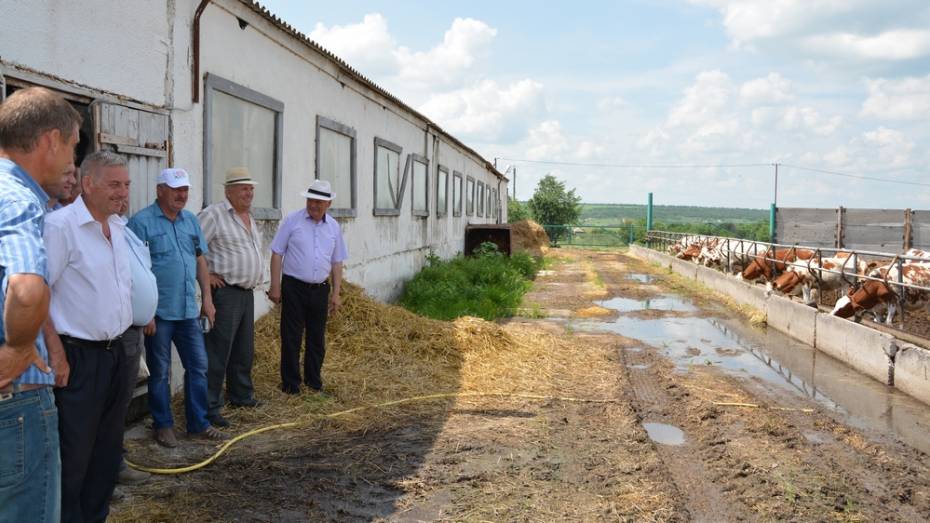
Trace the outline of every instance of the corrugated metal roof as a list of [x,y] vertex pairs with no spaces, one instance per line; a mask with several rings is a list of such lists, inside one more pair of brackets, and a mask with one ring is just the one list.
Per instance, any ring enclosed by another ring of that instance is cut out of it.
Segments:
[[347,74],[399,106],[415,115],[452,142],[474,155],[483,162],[486,168],[502,179],[508,179],[489,162],[473,149],[450,134],[424,115],[384,89],[366,77],[337,56],[306,36],[260,3],[253,0],[240,0],[240,2],[251,8],[255,12],[276,26],[334,63]]

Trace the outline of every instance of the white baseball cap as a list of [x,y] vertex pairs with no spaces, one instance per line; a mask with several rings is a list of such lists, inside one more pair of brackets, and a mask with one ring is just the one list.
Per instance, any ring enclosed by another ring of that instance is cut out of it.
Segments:
[[186,187],[190,187],[190,179],[188,174],[184,169],[176,168],[169,168],[161,171],[157,178],[157,185],[165,184],[172,188]]

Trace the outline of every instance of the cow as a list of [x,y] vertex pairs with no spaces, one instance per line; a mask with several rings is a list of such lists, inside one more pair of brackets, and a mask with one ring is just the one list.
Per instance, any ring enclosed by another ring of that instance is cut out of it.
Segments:
[[750,282],[754,282],[761,279],[767,283],[767,287],[771,290],[771,283],[775,275],[773,271],[773,264],[776,271],[784,271],[789,263],[799,260],[806,260],[811,259],[814,255],[814,251],[809,249],[800,249],[795,247],[789,248],[779,248],[773,249],[770,247],[761,255],[756,255],[752,256],[747,266],[741,273],[739,278]]
[[786,271],[777,277],[773,282],[773,289],[790,296],[796,296],[801,295],[805,304],[816,307],[816,302],[813,296],[813,288],[817,287],[822,291],[826,291],[848,287],[858,281],[859,277],[864,276],[872,266],[858,256],[847,252],[839,252],[834,256],[820,259],[813,257],[806,260],[797,260],[789,264]]
[[[930,288],[930,255],[916,249],[910,249],[904,256],[918,256],[923,259],[908,260],[901,264],[900,270],[896,259],[889,264],[874,268],[869,274],[870,279],[865,280],[857,287],[850,290],[847,295],[837,301],[831,314],[843,318],[853,317],[858,323],[865,312],[871,312],[877,319],[884,307],[884,323],[890,325],[897,311],[900,296],[893,288],[897,282],[900,273],[901,282],[908,285]],[[928,306],[930,302],[930,290],[902,287],[904,309],[913,310]]]

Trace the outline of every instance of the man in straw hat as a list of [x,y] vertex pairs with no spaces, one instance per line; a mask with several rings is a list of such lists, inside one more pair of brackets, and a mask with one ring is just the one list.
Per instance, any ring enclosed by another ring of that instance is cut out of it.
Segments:
[[323,392],[321,369],[325,353],[325,328],[328,314],[336,312],[341,304],[340,292],[341,288],[343,263],[348,255],[339,224],[326,213],[334,197],[329,181],[315,180],[306,192],[300,193],[306,200],[306,208],[290,213],[282,223],[271,245],[271,284],[268,296],[274,303],[282,303],[281,326],[281,366],[282,390],[290,395],[300,393],[301,374],[299,368],[300,344],[306,330],[307,344],[304,362],[303,383],[315,392]]
[[224,378],[229,404],[238,407],[256,407],[260,403],[255,398],[251,377],[254,349],[254,302],[253,289],[262,283],[264,265],[262,253],[262,235],[250,211],[256,183],[245,167],[235,167],[227,170],[225,182],[225,199],[202,210],[198,216],[208,247],[206,257],[216,313],[214,324],[205,337],[208,365],[207,372],[208,394],[208,419],[213,426],[226,427],[230,423],[220,414],[224,403],[223,390]]
[[[207,420],[207,360],[200,320],[201,315],[213,323],[215,310],[213,305],[207,265],[204,256],[208,249],[196,216],[184,208],[187,202],[190,185],[188,173],[184,169],[170,168],[162,171],[157,178],[156,201],[138,212],[129,220],[129,226],[139,239],[148,244],[158,289],[158,303],[154,320],[144,328],[147,364],[150,370],[148,401],[154,422],[154,438],[159,445],[172,448],[178,445],[173,426],[169,377],[171,362],[171,343],[175,345],[185,371],[184,380],[186,427],[189,436],[209,440],[223,440],[229,438]],[[196,297],[197,283],[200,287],[202,304],[198,304]]]

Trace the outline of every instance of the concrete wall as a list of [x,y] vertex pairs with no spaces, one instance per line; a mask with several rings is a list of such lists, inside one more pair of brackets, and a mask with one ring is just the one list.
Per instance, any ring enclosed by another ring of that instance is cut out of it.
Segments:
[[682,275],[695,279],[710,288],[727,295],[737,301],[765,312],[768,325],[824,352],[884,384],[892,386],[930,405],[930,350],[903,343],[894,337],[844,319],[819,312],[812,308],[779,296],[769,296],[758,286],[752,285],[717,271],[679,260],[660,252],[634,245],[629,250],[637,257],[661,264]]

